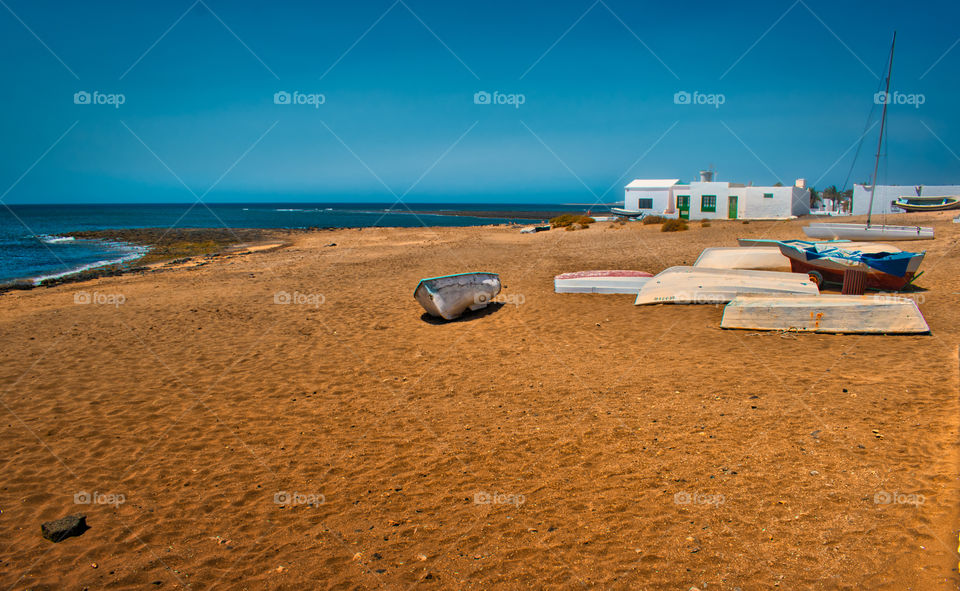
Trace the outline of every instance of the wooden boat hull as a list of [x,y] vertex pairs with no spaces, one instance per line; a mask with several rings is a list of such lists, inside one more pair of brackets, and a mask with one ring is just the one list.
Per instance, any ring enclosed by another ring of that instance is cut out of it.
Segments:
[[768,271],[715,269],[692,267],[671,267],[650,279],[639,292],[635,305],[656,304],[715,304],[728,302],[740,295],[751,294],[782,295],[819,295],[819,289],[806,275],[802,274]]
[[814,297],[784,297],[742,296],[731,301],[724,309],[720,327],[727,329],[767,330],[828,333],[881,334],[920,334],[929,332],[929,327],[914,301],[905,297],[881,295],[822,295]]
[[863,264],[858,265],[848,264],[827,258],[811,258],[803,248],[783,242],[780,247],[782,253],[790,259],[792,271],[796,273],[818,273],[826,283],[842,284],[844,272],[850,269],[860,269],[866,273],[865,287],[887,291],[897,291],[903,288],[913,280],[924,257],[924,253],[916,253],[908,262],[905,274],[901,276],[889,274],[867,266]]
[[415,290],[414,297],[430,315],[450,320],[457,318],[467,310],[476,310],[486,307],[501,290],[500,276],[494,273],[474,272],[422,279]]
[[[823,241],[809,241],[815,244],[825,244],[838,247],[842,249],[855,250],[868,253],[885,252],[901,252],[901,249],[891,244],[872,242],[865,242],[846,240],[825,240]],[[758,239],[738,238],[738,244],[742,247],[775,247],[779,248],[779,243],[783,240],[771,239]]]
[[809,237],[819,239],[832,240],[841,239],[867,241],[917,240],[934,239],[934,232],[932,227],[909,226],[893,226],[871,225],[851,223],[813,223],[803,228],[803,232]]
[[943,196],[941,197],[902,197],[894,201],[893,205],[909,212],[938,211],[942,211],[956,209],[960,208],[960,198],[953,196]]
[[782,255],[778,246],[774,244],[770,246],[738,247],[712,247],[703,250],[693,266],[699,268],[734,269],[774,270],[785,270],[790,268],[790,262],[788,258]]
[[627,270],[590,270],[563,274],[556,276],[554,280],[556,293],[588,293],[611,294],[627,294],[636,295],[643,286],[653,275],[647,272]]
[[611,213],[618,216],[629,217],[638,217],[643,216],[645,212],[637,210],[629,210],[622,208],[615,207],[611,207],[610,210]]

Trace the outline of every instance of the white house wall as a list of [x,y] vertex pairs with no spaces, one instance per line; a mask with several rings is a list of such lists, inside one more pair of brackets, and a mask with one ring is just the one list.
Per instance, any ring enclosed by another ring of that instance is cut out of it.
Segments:
[[[670,217],[677,217],[676,208],[679,196],[690,195],[690,210],[689,215],[691,219],[728,219],[729,211],[729,199],[731,195],[737,196],[737,219],[785,219],[795,215],[803,215],[809,213],[809,190],[790,186],[784,187],[747,187],[726,182],[692,182],[688,185],[675,185],[671,188],[644,189],[625,189],[625,209],[638,210],[653,215],[666,215]],[[702,211],[702,199],[704,195],[716,195],[716,211]],[[653,208],[639,208],[639,200],[645,198],[653,200]],[[764,197],[764,194],[773,194],[771,198]],[[668,207],[672,207],[674,211],[667,213]]]

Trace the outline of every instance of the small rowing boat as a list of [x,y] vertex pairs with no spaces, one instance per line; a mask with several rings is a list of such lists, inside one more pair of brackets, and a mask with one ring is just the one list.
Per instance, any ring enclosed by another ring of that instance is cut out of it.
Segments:
[[821,285],[825,282],[842,284],[844,273],[849,270],[858,270],[866,272],[865,285],[871,288],[889,291],[898,291],[913,281],[917,274],[917,270],[924,257],[925,252],[915,253],[903,251],[893,252],[868,252],[840,247],[835,245],[797,240],[788,240],[779,242],[782,254],[790,259],[792,270],[796,273],[807,273]]
[[591,270],[567,273],[555,276],[555,293],[589,293],[612,294],[629,294],[636,295],[643,286],[653,275],[644,271],[621,270]]
[[939,211],[950,210],[960,208],[960,197],[956,196],[911,197],[905,196],[899,198],[893,202],[893,205],[909,212],[928,211]]
[[449,320],[459,318],[467,309],[476,310],[486,307],[501,290],[500,276],[494,273],[472,272],[422,279],[418,284],[414,293],[415,298],[429,314]]

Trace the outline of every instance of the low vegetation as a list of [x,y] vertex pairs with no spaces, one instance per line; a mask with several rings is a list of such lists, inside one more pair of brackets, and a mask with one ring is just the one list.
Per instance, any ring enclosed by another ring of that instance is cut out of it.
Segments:
[[706,219],[702,219],[704,220],[701,220],[701,227],[707,228],[705,227],[710,227],[711,225],[710,221]]
[[589,227],[589,225],[595,222],[595,219],[586,215],[576,214],[564,214],[550,219],[549,222],[553,228],[565,228],[568,230],[576,230],[578,227],[582,229]]
[[669,219],[662,216],[651,215],[653,216],[646,216],[642,218],[642,224],[646,225],[657,224],[665,222]]
[[682,219],[669,219],[662,224],[661,229],[662,232],[667,232],[684,231],[690,229],[686,221]]

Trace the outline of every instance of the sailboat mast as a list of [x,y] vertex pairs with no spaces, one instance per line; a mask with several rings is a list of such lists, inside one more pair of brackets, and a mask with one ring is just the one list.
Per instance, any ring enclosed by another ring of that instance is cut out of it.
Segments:
[[880,154],[881,156],[883,138],[888,104],[890,99],[889,93],[896,36],[896,31],[894,31],[893,40],[891,46],[883,105],[882,112],[880,133],[875,162],[875,168],[871,185],[870,198],[867,222],[867,228],[871,223],[875,190],[877,182]]

